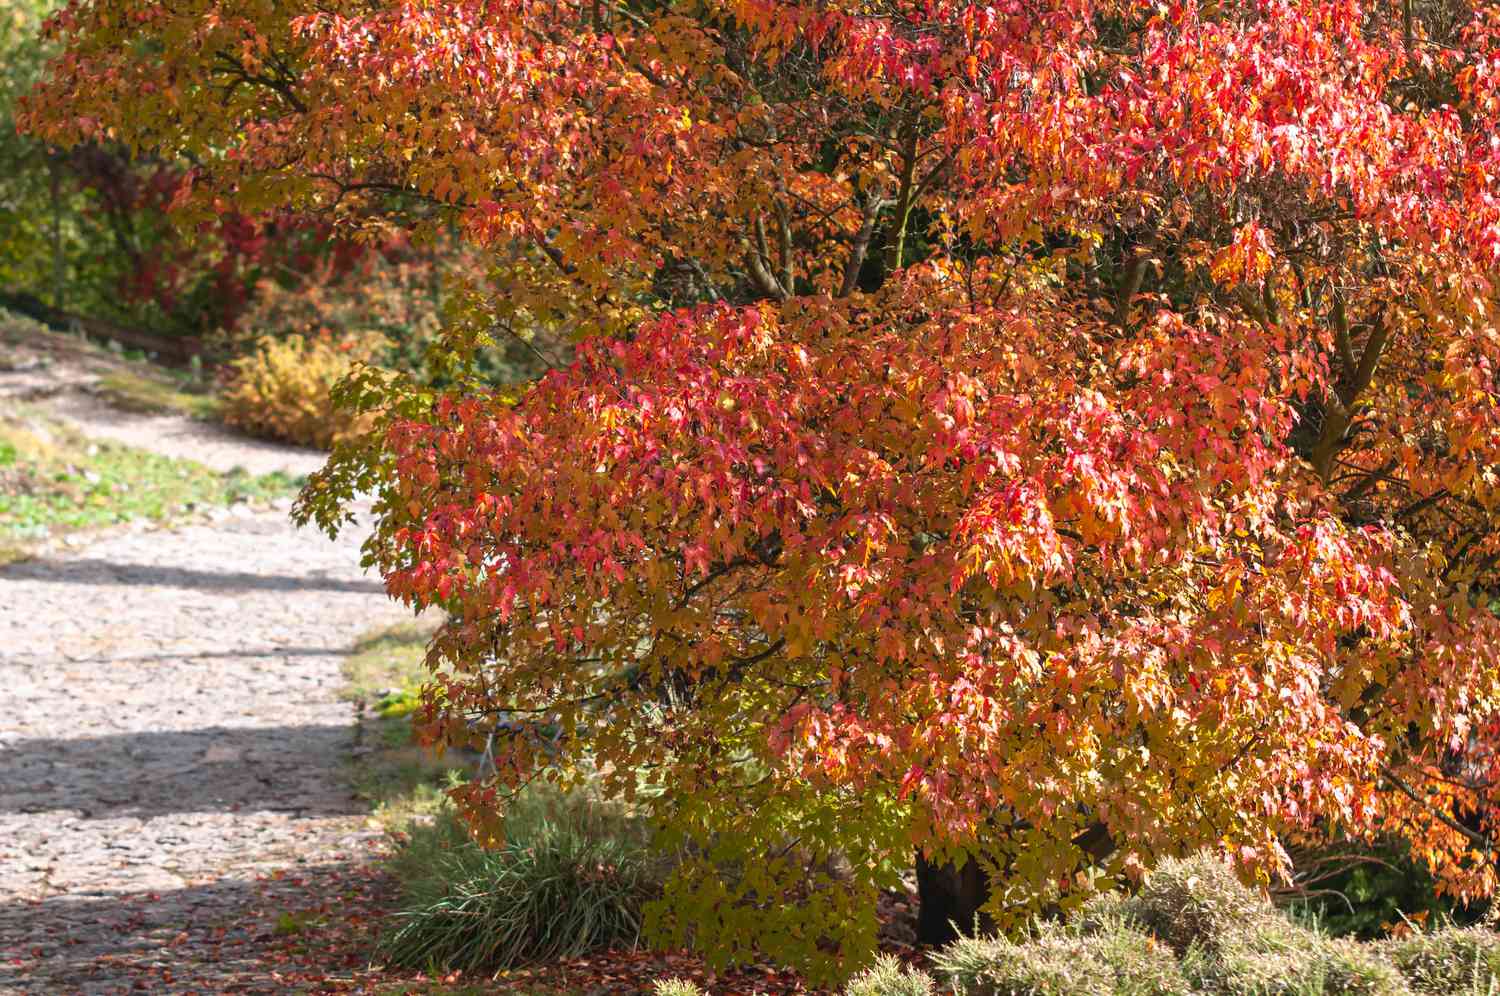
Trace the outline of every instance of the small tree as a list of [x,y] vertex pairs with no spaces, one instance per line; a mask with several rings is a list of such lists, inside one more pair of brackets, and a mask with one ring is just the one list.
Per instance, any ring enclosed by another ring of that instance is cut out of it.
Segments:
[[654,927],[729,959],[760,947],[828,974],[869,957],[874,892],[917,848],[934,860],[970,859],[990,874],[989,914],[1006,922],[1206,844],[1262,876],[1285,872],[1287,841],[1394,828],[1456,895],[1490,894],[1495,725],[1500,698],[1496,261],[1500,252],[1500,10],[1457,0],[957,3],[392,0],[386,3],[93,0],[52,22],[63,52],[30,104],[30,125],[60,143],[107,133],[135,147],[194,156],[198,187],[183,209],[294,207],[357,220],[388,196],[425,201],[494,255],[493,283],[454,319],[453,349],[544,322],[584,337],[576,358],[514,402],[461,387],[435,395],[367,375],[348,394],[386,411],[379,439],[348,451],[310,486],[300,510],[332,526],[357,485],[379,491],[372,555],[396,597],[453,614],[434,642],[422,729],[432,742],[492,749],[497,773],[454,793],[481,833],[495,835],[505,795],[533,777],[569,778],[586,758],[612,794],[639,799],[692,845]]

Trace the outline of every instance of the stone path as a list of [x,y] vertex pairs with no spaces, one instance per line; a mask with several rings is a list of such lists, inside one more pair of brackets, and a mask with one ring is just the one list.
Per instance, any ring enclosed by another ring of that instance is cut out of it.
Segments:
[[138,983],[141,960],[168,959],[152,992],[285,992],[252,965],[223,957],[218,941],[244,923],[258,876],[331,866],[367,844],[371,831],[348,787],[346,767],[355,734],[352,707],[338,698],[341,656],[361,632],[406,617],[359,568],[358,537],[351,529],[336,542],[291,526],[284,511],[242,511],[220,521],[109,536],[64,552],[0,568],[0,902],[0,993],[114,993]]

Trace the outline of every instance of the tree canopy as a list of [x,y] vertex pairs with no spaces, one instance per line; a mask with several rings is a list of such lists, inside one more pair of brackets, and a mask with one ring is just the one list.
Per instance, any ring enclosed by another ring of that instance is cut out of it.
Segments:
[[826,972],[864,958],[874,939],[873,891],[916,849],[976,859],[993,873],[992,913],[1011,921],[1208,844],[1264,877],[1285,872],[1293,843],[1393,831],[1460,897],[1493,893],[1497,722],[1500,718],[1500,392],[1495,278],[1500,239],[1500,6],[1445,0],[898,2],[894,1],[341,0],[95,0],[73,3],[51,23],[61,51],[27,106],[26,124],[55,144],[107,138],[193,163],[180,213],[296,208],[353,228],[453,226],[490,253],[493,271],[451,318],[453,348],[543,325],[576,333],[579,353],[516,400],[463,384],[436,394],[371,374],[347,393],[385,411],[380,436],[347,451],[311,486],[301,509],[333,526],[356,486],[379,493],[371,553],[394,595],[453,615],[433,644],[423,727],[432,741],[490,749],[495,774],[455,792],[479,831],[492,835],[506,792],[534,777],[572,777],[585,761],[613,794],[641,799],[692,846],[655,929],[732,958],[762,947]]

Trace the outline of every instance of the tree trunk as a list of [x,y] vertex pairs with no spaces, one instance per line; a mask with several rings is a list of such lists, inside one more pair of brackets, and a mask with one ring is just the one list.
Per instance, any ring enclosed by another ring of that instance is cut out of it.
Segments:
[[941,946],[957,938],[960,933],[991,932],[996,928],[991,918],[979,912],[989,895],[989,877],[978,864],[971,860],[958,867],[953,864],[936,865],[919,852],[916,863],[916,873],[918,889],[918,910],[917,941],[926,946]]

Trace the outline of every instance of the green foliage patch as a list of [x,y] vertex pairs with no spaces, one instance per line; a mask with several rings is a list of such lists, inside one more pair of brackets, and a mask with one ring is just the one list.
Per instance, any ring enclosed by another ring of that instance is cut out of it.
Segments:
[[[847,982],[843,996],[928,996],[937,991],[960,996],[1407,996],[1497,996],[1500,992],[1500,933],[1484,928],[1446,926],[1429,932],[1374,942],[1332,937],[1278,913],[1266,898],[1240,884],[1227,867],[1206,856],[1164,862],[1135,895],[1098,896],[1068,923],[1040,922],[1028,938],[966,937],[931,955],[932,975],[885,956]],[[702,990],[686,980],[666,980],[656,985],[656,996],[702,996]]]
[[282,473],[254,476],[239,469],[223,474],[191,461],[168,458],[115,443],[90,441],[63,425],[32,414],[25,414],[0,424],[0,541],[30,541],[72,531],[119,524],[136,519],[162,521],[196,508],[226,505],[245,500],[263,500],[295,494],[302,481]]
[[433,627],[418,621],[390,627],[367,633],[356,642],[351,653],[344,661],[343,670],[346,682],[343,696],[357,702],[373,704],[400,690],[419,688],[429,675],[423,663]]
[[420,620],[370,632],[358,640],[343,663],[344,696],[361,707],[361,749],[355,756],[352,777],[354,791],[372,805],[374,820],[395,831],[415,820],[428,821],[446,804],[446,790],[466,776],[466,765],[455,761],[452,754],[440,759],[413,742],[410,714],[428,674],[423,662],[433,625]]

